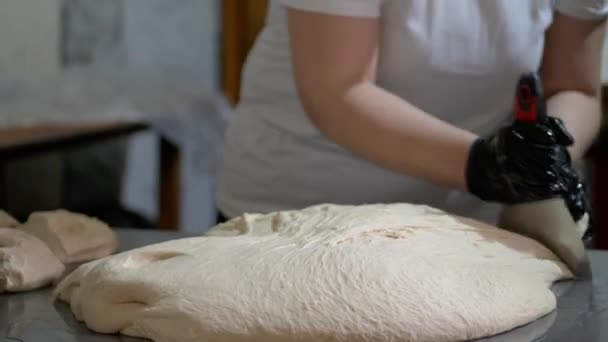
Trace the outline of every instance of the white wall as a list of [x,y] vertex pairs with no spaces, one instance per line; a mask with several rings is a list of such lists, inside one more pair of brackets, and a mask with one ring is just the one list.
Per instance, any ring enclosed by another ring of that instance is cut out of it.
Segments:
[[209,79],[217,84],[218,79],[219,33],[219,24],[220,16],[218,0],[125,0],[124,29],[124,43],[129,62],[180,67]]
[[36,75],[44,77],[56,75],[60,67],[59,43],[60,35],[59,10],[60,0],[3,0],[0,4],[0,74]]
[[[60,37],[59,7],[61,0],[0,0],[0,74],[4,78],[11,76],[24,76],[53,77],[60,71],[59,41]],[[49,154],[35,160],[27,159],[12,163],[4,167],[4,175],[0,180],[3,184],[4,191],[10,195],[5,208],[17,215],[23,214],[30,208],[40,205],[51,205],[60,203],[61,173],[61,156],[56,154]],[[42,177],[36,184],[20,181],[25,177],[38,174],[40,169],[47,170],[46,177]],[[25,196],[21,194],[36,194],[33,196]]]

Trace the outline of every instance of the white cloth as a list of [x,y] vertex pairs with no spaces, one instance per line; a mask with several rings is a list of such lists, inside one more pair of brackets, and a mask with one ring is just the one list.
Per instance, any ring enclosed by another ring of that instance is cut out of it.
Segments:
[[437,0],[284,0],[271,2],[266,24],[248,58],[243,75],[242,98],[235,117],[228,130],[218,189],[218,206],[224,214],[231,217],[246,212],[262,212],[298,208],[324,202],[350,204],[400,202],[423,203],[462,215],[493,221],[497,211],[497,206],[482,203],[469,194],[437,187],[422,181],[390,172],[361,159],[326,139],[309,120],[299,101],[292,76],[285,7],[336,15],[364,17],[380,17],[383,23],[377,80],[379,85],[443,120],[479,134],[488,133],[510,115],[516,82],[521,73],[538,69],[542,53],[545,31],[552,21],[555,9],[569,15],[587,18],[597,18],[606,16],[608,0],[469,0],[465,1]]

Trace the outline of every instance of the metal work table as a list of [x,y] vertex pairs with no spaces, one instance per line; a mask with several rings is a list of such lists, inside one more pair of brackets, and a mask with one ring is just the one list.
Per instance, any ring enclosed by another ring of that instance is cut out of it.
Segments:
[[[477,342],[521,342],[536,341],[559,342],[604,342],[608,340],[608,252],[594,252],[590,253],[594,270],[594,283],[583,282],[558,284],[554,290],[558,296],[558,309],[553,313],[514,331],[502,335],[480,340]],[[100,335],[92,332],[75,320],[67,304],[60,302],[51,305],[48,300],[50,289],[18,294],[10,294],[0,295],[0,342],[110,342],[115,341],[132,342],[145,340],[116,335]],[[130,230],[119,230],[123,250],[186,236],[175,232]]]

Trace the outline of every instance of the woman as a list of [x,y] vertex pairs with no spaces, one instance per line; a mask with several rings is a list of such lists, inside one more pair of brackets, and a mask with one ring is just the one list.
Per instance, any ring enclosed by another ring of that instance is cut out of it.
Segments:
[[271,1],[266,25],[251,52],[244,70],[242,92],[236,115],[228,130],[218,190],[218,206],[223,216],[232,217],[247,212],[265,212],[303,207],[319,203],[356,204],[386,202],[423,203],[462,215],[494,222],[499,203],[507,202],[498,194],[485,198],[471,188],[483,189],[493,177],[471,177],[471,170],[478,170],[481,165],[471,165],[475,143],[482,136],[491,136],[498,126],[512,115],[515,86],[522,72],[541,70],[549,115],[561,119],[576,143],[567,149],[573,159],[580,159],[596,135],[600,124],[599,88],[604,21],[608,11],[608,0],[287,0]]

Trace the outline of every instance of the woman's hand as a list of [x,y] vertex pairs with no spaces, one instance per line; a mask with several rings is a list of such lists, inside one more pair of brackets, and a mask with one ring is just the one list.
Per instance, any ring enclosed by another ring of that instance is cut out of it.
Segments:
[[495,133],[487,137],[480,138],[472,145],[467,170],[467,183],[471,193],[486,201],[512,204],[549,199],[562,196],[566,192],[571,180],[567,178],[572,167],[567,148],[573,144],[573,140],[559,119],[545,116],[540,123],[516,122],[509,126],[501,128]]
[[[545,46],[541,70],[547,102],[548,114],[562,119],[569,132],[573,135],[575,143],[568,149],[573,160],[582,159],[598,133],[601,120],[601,75],[602,55],[606,25],[605,18],[588,20],[569,16],[556,12],[551,27],[546,31]],[[565,170],[569,175],[564,176],[569,179],[568,190],[563,196],[573,217],[577,221],[586,214],[591,218],[591,207],[584,180],[575,170]]]
[[477,140],[471,150],[468,167],[467,178],[470,191],[483,200],[512,204],[562,197],[576,223],[586,214],[590,214],[590,206],[586,186],[582,178],[574,168],[567,148],[573,145],[574,141],[560,119],[551,117],[544,117],[540,123],[515,123],[510,126],[501,128],[497,133]]

